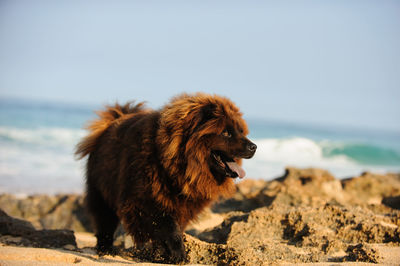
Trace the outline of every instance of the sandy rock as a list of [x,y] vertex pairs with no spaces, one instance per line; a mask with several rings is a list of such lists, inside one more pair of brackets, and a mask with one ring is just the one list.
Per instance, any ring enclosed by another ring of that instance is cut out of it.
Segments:
[[[320,169],[315,169],[313,168],[307,169],[287,168],[283,177],[277,179],[275,182],[280,182],[279,187],[280,188],[277,192],[274,201],[276,203],[291,205],[295,206],[299,205],[318,206],[330,202],[334,202],[343,203],[347,199],[343,192],[340,182],[333,177],[328,171]],[[267,189],[264,193],[268,193]]]
[[76,231],[92,231],[90,222],[83,206],[83,197],[78,195],[58,195],[54,196],[44,195],[37,195],[26,197],[17,197],[13,195],[5,194],[0,195],[0,208],[10,215],[27,220],[37,229],[68,229]]
[[384,197],[382,200],[382,204],[383,204],[394,209],[396,209],[400,210],[400,195],[398,196],[392,196]]
[[347,250],[348,255],[344,257],[343,261],[350,261],[363,262],[378,263],[381,259],[377,250],[359,243],[358,245],[353,246],[349,246]]
[[[319,169],[301,169],[289,167],[283,177],[271,181],[255,180],[244,180],[239,183],[235,195],[230,199],[221,200],[205,210],[198,220],[189,227],[185,236],[185,245],[188,256],[187,264],[244,265],[286,264],[348,262],[391,263],[399,258],[387,254],[399,253],[400,245],[400,174],[379,175],[368,173],[346,180],[337,180],[327,171]],[[17,227],[0,227],[0,242],[10,245],[42,245],[48,241],[43,235],[47,230],[38,231],[35,229],[71,228],[77,231],[90,231],[90,226],[83,208],[83,197],[75,195],[41,196],[31,196],[23,199],[8,195],[0,195],[0,206],[20,217],[24,217],[28,222],[19,220],[8,225]],[[167,262],[159,255],[163,252],[149,248],[143,250],[137,250],[131,238],[120,228],[116,234],[115,246],[119,248],[120,256],[130,262]],[[68,250],[77,251],[92,257],[93,262],[99,262],[93,247],[97,241],[92,233],[76,233],[78,246],[66,242],[61,247]],[[41,238],[32,240],[28,237],[40,231]]]
[[389,197],[400,196],[400,174],[389,174],[383,175],[366,172],[359,176],[341,181],[345,192],[349,195],[348,203],[357,204],[379,204],[385,197]]
[[0,242],[8,244],[13,244],[25,246],[44,247],[62,247],[68,245],[76,247],[75,237],[74,236],[73,231],[67,230],[36,230],[29,222],[11,217],[1,210],[0,211]]

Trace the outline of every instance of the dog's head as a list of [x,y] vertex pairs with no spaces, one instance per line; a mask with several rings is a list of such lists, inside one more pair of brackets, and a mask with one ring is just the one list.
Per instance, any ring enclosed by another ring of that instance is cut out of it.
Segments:
[[252,158],[256,150],[257,146],[247,138],[244,129],[238,124],[233,123],[229,118],[226,118],[225,126],[222,132],[217,132],[214,136],[210,138],[210,170],[217,180],[223,180],[224,177],[235,178],[237,177],[242,178],[245,176],[245,172],[240,165],[242,157],[246,159]]
[[202,123],[200,123],[199,133],[201,134],[202,129],[207,132],[202,137],[207,144],[209,152],[209,158],[208,162],[211,173],[218,182],[223,182],[225,178],[242,178],[246,175],[241,166],[241,158],[250,159],[255,153],[257,146],[246,137],[248,133],[247,126],[238,108],[232,102],[225,98],[218,97],[214,103],[210,103],[202,108]]
[[243,178],[245,173],[241,166],[241,158],[247,159],[252,157],[256,150],[257,146],[246,137],[248,130],[246,123],[242,117],[242,114],[233,102],[224,97],[199,93],[194,95],[182,95],[176,98],[162,110],[161,125],[164,131],[170,136],[168,140],[164,140],[166,147],[163,154],[172,156],[166,160],[172,163],[181,162],[181,168],[185,168],[184,182],[191,184],[203,184],[207,188],[207,182],[218,185],[224,184],[227,180],[238,177]]

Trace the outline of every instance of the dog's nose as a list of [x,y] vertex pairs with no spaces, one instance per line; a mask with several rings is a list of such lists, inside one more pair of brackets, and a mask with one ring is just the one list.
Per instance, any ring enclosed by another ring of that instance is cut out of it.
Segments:
[[257,145],[253,143],[251,143],[247,145],[248,150],[251,151],[255,151],[257,149]]

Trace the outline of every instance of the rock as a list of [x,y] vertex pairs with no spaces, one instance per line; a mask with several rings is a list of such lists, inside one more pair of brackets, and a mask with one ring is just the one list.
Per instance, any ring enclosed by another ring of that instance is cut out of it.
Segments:
[[340,250],[347,250],[347,259],[354,261],[353,255],[360,258],[356,261],[365,261],[358,254],[358,249],[353,250],[348,247],[364,243],[390,243],[400,245],[400,229],[393,221],[400,219],[400,213],[396,212],[396,218],[392,218],[374,214],[369,209],[353,208],[348,208],[337,205],[326,204],[317,208],[304,206],[300,207],[288,207],[284,205],[273,205],[254,210],[247,214],[239,213],[228,218],[220,225],[210,230],[205,231],[198,235],[198,239],[215,244],[222,244],[234,251],[237,256],[237,262],[245,264],[256,264],[260,262],[269,263],[274,263],[281,260],[290,263],[331,261]]
[[59,196],[59,200],[47,214],[42,216],[39,221],[43,228],[51,229],[62,228],[70,229],[78,232],[93,231],[87,214],[84,209],[83,204],[83,197],[75,195],[65,195],[60,197]]
[[[319,206],[329,202],[344,203],[346,199],[339,181],[334,178],[328,171],[320,169],[308,168],[310,169],[287,168],[283,177],[276,179],[276,182],[280,182],[279,187],[281,188],[276,192],[277,194],[274,203],[296,206],[300,205],[313,206]],[[267,189],[264,193],[268,193]]]
[[382,204],[383,204],[389,207],[400,210],[400,195],[398,196],[394,196],[384,197],[382,200]]
[[321,169],[300,169],[291,167],[286,169],[285,175],[269,182],[263,181],[245,180],[237,185],[237,193],[230,199],[224,200],[217,203],[212,206],[212,211],[220,213],[232,211],[239,211],[248,212],[255,209],[273,204],[280,204],[294,206],[304,205],[305,206],[319,206],[329,202],[336,203],[345,203],[347,198],[342,188],[340,181],[335,179],[329,172]]
[[367,262],[370,263],[378,263],[380,259],[380,257],[378,253],[375,249],[369,247],[362,244],[357,244],[359,245],[350,246],[348,247],[346,252],[349,254],[347,256],[343,258],[343,261]]
[[38,229],[68,229],[80,232],[83,231],[92,231],[91,224],[83,206],[83,197],[78,195],[58,195],[54,196],[44,195],[36,195],[23,198],[19,198],[13,195],[5,194],[0,195],[0,208],[12,216],[24,219],[30,222]]
[[[75,237],[73,231],[67,230],[36,230],[29,222],[11,217],[7,215],[4,211],[0,210],[0,236],[6,236],[1,238],[1,241],[6,244],[14,244],[26,246],[41,247],[54,247],[59,248],[68,245],[72,246],[76,248],[76,244]],[[15,242],[16,238],[14,237],[19,237],[19,242]],[[8,235],[14,238],[7,238]]]
[[219,265],[238,265],[238,255],[235,250],[226,246],[226,245],[221,244],[207,243],[185,234],[185,245],[187,256],[188,263],[193,264]]
[[[400,174],[381,175],[366,173],[354,178],[343,180],[336,179],[327,171],[320,169],[301,169],[289,167],[283,176],[271,181],[255,180],[244,180],[237,184],[237,191],[231,199],[223,199],[204,211],[196,223],[191,225],[185,235],[185,245],[188,255],[188,263],[194,264],[241,265],[257,265],[283,263],[293,264],[315,262],[343,262],[347,261],[385,263],[381,258],[383,252],[373,247],[380,245],[400,248]],[[13,221],[4,223],[0,222],[0,242],[12,245],[49,245],[62,247],[72,251],[77,246],[67,241],[60,243],[51,242],[53,238],[67,239],[69,232],[62,229],[64,235],[54,235],[61,233],[50,229],[65,228],[81,231],[91,231],[90,224],[83,208],[83,197],[78,195],[32,196],[23,199],[8,195],[0,195],[0,206],[14,215],[28,221],[12,218],[4,214],[0,216],[0,221]],[[114,243],[125,257],[136,260],[165,262],[158,251],[148,247],[139,251],[120,225],[115,235],[116,239]],[[94,252],[95,237],[88,233],[80,233],[78,252]]]
[[222,244],[226,244],[229,234],[230,234],[232,225],[236,222],[239,221],[247,220],[248,216],[248,214],[241,213],[237,212],[233,212],[219,225],[213,228],[203,231],[195,236],[201,240],[211,243]]
[[7,215],[4,211],[0,210],[0,235],[11,235],[15,236],[28,235],[32,233],[35,229],[32,225],[32,224],[26,221],[18,219],[13,218]]
[[237,190],[232,198],[223,200],[214,204],[211,208],[212,211],[216,213],[225,213],[231,211],[240,211],[247,212],[260,207],[264,206],[268,203],[268,199],[264,198],[266,197],[260,193],[266,186],[267,182],[262,180],[255,180],[245,179],[237,185]]
[[345,191],[349,196],[348,203],[357,204],[380,204],[384,197],[389,197],[400,196],[400,174],[389,174],[383,175],[366,172],[360,176],[344,180],[342,180],[342,185]]
[[[215,227],[193,234],[197,238],[210,244],[220,245],[221,249],[230,250],[230,254],[234,254],[236,264],[257,264],[282,262],[291,263],[343,261],[366,261],[373,262],[379,260],[379,256],[367,247],[366,243],[386,243],[392,245],[400,245],[400,211],[395,210],[397,205],[397,196],[387,196],[398,194],[397,175],[392,174],[384,175],[367,174],[342,182],[334,178],[329,172],[318,169],[307,169],[287,168],[284,176],[268,182],[251,180],[238,184],[236,193],[232,199],[223,200],[213,205],[211,210],[226,216],[224,221]],[[375,201],[371,204],[371,198],[378,197],[384,197],[382,201]],[[362,187],[364,195],[358,196],[361,192],[358,186]],[[389,206],[394,209],[387,208],[383,204]]]

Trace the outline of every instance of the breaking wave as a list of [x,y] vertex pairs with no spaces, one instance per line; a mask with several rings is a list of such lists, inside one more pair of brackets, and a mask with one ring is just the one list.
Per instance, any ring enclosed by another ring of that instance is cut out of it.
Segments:
[[[84,179],[83,162],[79,162],[74,159],[74,147],[85,134],[85,130],[77,128],[48,127],[34,128],[23,128],[8,126],[0,126],[0,192],[47,193],[72,192],[82,192]],[[256,154],[252,160],[244,160],[244,167],[249,178],[271,179],[282,175],[286,166],[305,167],[317,167],[329,170],[334,175],[340,178],[358,175],[364,171],[386,172],[391,171],[400,171],[400,152],[394,149],[355,142],[316,141],[308,138],[298,137],[290,138],[266,138],[254,140],[258,147]]]
[[244,163],[249,177],[264,178],[269,179],[281,175],[285,166],[308,167],[318,167],[330,170],[335,175],[339,177],[346,177],[352,175],[357,175],[364,171],[374,171],[378,172],[395,171],[400,171],[400,152],[396,150],[362,143],[352,143],[329,141],[316,141],[305,138],[296,137],[282,139],[272,138],[255,140],[258,147],[255,157],[250,160],[245,160]]

